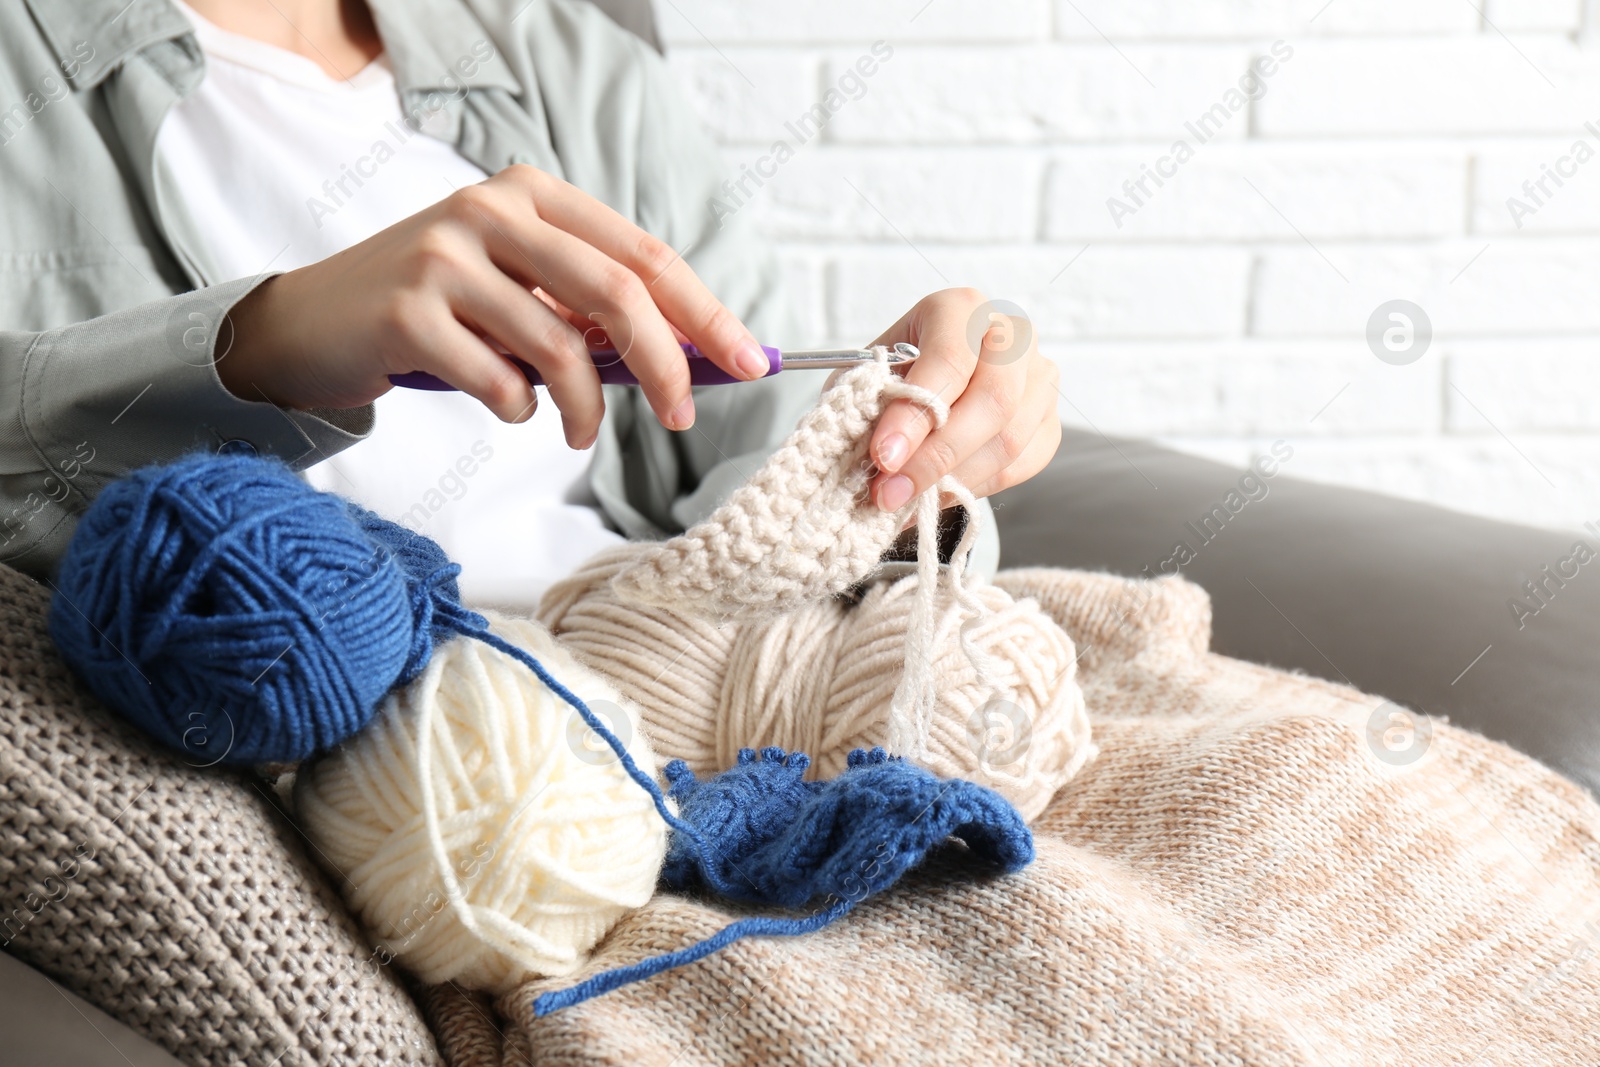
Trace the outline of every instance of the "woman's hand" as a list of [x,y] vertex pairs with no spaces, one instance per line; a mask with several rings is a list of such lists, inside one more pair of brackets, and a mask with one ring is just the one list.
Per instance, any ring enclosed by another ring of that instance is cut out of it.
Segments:
[[388,374],[425,370],[478,399],[504,421],[524,421],[535,409],[535,393],[521,373],[492,346],[499,346],[537,369],[561,412],[567,444],[585,449],[596,439],[604,407],[599,380],[584,343],[598,325],[639,380],[656,415],[668,429],[685,429],[695,421],[688,368],[678,334],[727,371],[747,380],[767,373],[768,363],[751,334],[711,293],[673,249],[575,187],[529,166],[513,166],[323,261],[269,279],[233,308],[234,344],[216,366],[225,387],[240,397],[299,408],[361,406],[390,389]]
[[894,511],[949,473],[980,498],[1025,481],[1041,470],[1054,454],[1062,436],[1057,410],[1059,372],[1053,363],[1038,353],[1030,323],[1023,319],[1007,316],[975,289],[949,289],[925,297],[873,344],[913,343],[922,353],[907,373],[907,380],[929,390],[950,404],[950,417],[943,428],[930,434],[931,424],[923,409],[909,400],[897,400],[885,410],[873,434],[869,453],[881,472],[872,485],[873,500],[885,511]]

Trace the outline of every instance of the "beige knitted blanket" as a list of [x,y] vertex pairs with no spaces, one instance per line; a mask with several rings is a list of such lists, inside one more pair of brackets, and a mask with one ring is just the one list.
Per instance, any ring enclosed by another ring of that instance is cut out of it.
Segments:
[[[1004,572],[997,583],[1015,596],[1034,595],[1078,644],[1080,676],[1100,751],[1036,821],[1038,861],[1016,876],[974,884],[947,854],[822,932],[798,940],[746,940],[701,962],[542,1019],[531,1015],[536,982],[496,1002],[437,987],[423,999],[447,1060],[461,1067],[521,1064],[715,1065],[972,1064],[1511,1065],[1600,1063],[1600,808],[1575,786],[1509,749],[1438,722],[1407,721],[1395,708],[1354,690],[1209,653],[1210,603],[1201,589],[1176,578],[1149,583],[1070,571]],[[618,926],[596,953],[591,972],[623,964],[709,935],[736,913],[718,905],[662,894]]]

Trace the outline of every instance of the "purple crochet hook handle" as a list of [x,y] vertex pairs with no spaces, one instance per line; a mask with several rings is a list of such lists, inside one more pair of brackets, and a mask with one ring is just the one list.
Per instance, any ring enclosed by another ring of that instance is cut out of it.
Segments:
[[[701,354],[694,345],[685,343],[681,346],[688,359],[691,381],[694,386],[731,384],[745,380],[732,375]],[[615,350],[592,351],[589,356],[595,364],[602,384],[614,385],[638,385],[638,380]],[[389,376],[390,383],[403,388],[433,391],[455,391],[455,387],[426,372],[414,371]],[[769,364],[768,376],[781,372],[783,362],[780,349],[762,345]],[[513,356],[506,355],[533,385],[545,384],[534,368]]]

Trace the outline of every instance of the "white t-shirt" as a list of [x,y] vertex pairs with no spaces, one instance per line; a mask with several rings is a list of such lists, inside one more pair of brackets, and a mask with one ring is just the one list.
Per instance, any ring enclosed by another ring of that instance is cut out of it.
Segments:
[[[197,89],[173,108],[157,134],[156,159],[206,240],[208,255],[228,279],[305,266],[341,251],[486,175],[446,143],[405,125],[396,83],[384,55],[344,82],[331,77],[309,58],[218,28],[179,1],[207,58],[207,74]],[[620,541],[591,507],[575,502],[585,491],[589,454],[566,447],[558,412],[547,402],[527,423],[509,427],[468,396],[396,389],[377,400],[378,422],[371,438],[306,472],[313,486],[336,492],[435,538],[462,567],[463,596],[473,604],[531,608],[548,585],[569,573],[597,550]]]

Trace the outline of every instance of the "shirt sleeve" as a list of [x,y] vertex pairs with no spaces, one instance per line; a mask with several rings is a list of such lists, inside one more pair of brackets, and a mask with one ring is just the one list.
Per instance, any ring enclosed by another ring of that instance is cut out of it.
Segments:
[[0,330],[0,560],[35,576],[51,576],[81,512],[106,484],[138,466],[170,460],[190,451],[229,449],[276,456],[300,470],[356,442],[371,431],[373,409],[297,411],[234,396],[221,383],[214,364],[225,357],[233,340],[227,312],[263,279],[241,279],[122,310],[94,319],[40,332]]

